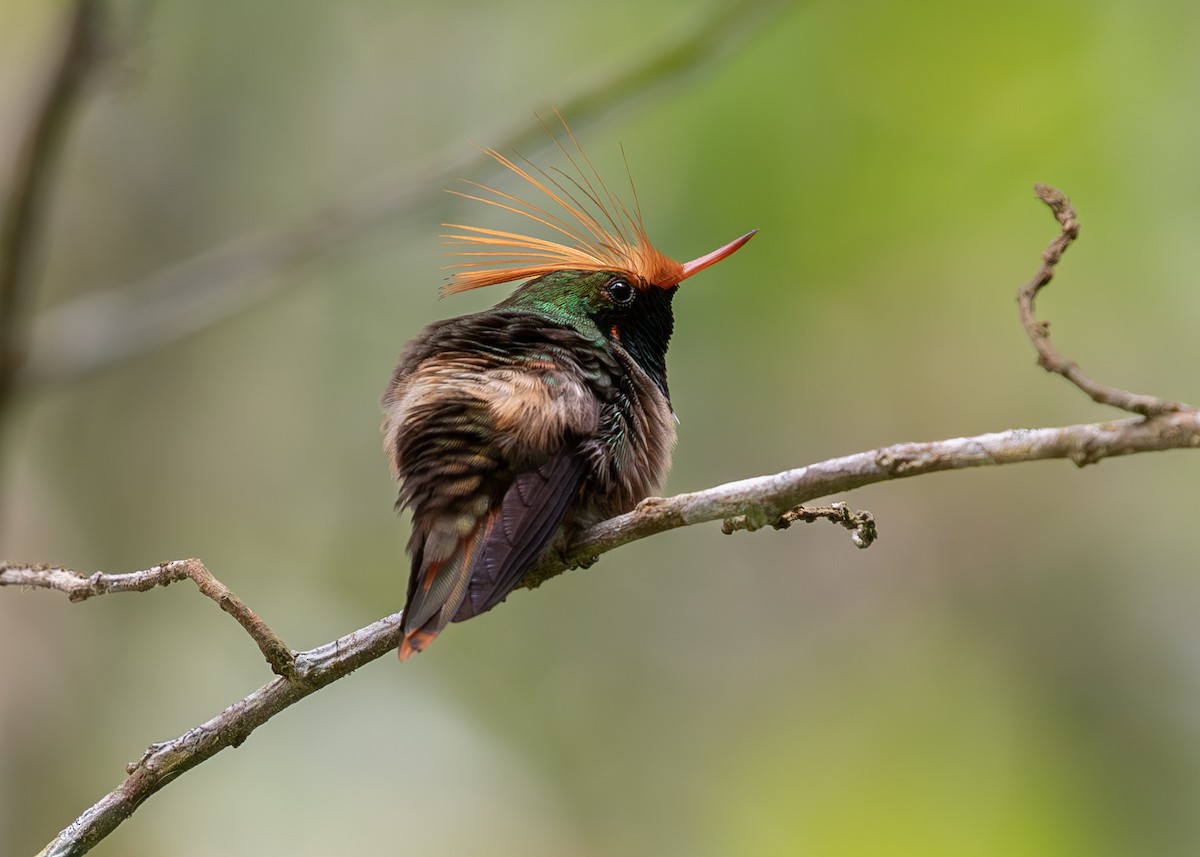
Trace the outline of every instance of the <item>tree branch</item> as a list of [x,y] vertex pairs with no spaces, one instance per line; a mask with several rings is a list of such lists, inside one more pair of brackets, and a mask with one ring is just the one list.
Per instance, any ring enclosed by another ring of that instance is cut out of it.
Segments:
[[[1062,231],[1045,253],[1040,270],[1019,295],[1021,318],[1043,363],[1104,404],[1113,404],[1142,415],[1117,421],[1036,429],[1016,429],[977,436],[918,443],[903,443],[668,498],[647,498],[629,513],[601,523],[582,534],[561,556],[549,551],[526,576],[522,585],[532,588],[572,567],[588,565],[598,556],[629,542],[671,529],[717,520],[726,520],[726,531],[787,523],[816,516],[829,517],[856,531],[860,542],[874,537],[873,521],[867,513],[850,514],[842,503],[826,509],[805,509],[799,504],[868,485],[942,471],[1062,458],[1082,467],[1116,455],[1200,447],[1200,412],[1193,407],[1111,389],[1087,378],[1054,350],[1045,327],[1032,316],[1032,296],[1049,281],[1062,253],[1078,233],[1073,211],[1059,192],[1039,186],[1038,196],[1054,210]],[[326,645],[293,655],[292,668],[197,727],[168,742],[152,745],[138,761],[128,766],[126,780],[65,829],[40,853],[60,857],[84,854],[132,814],[150,795],[224,748],[239,746],[254,730],[282,710],[388,652],[398,645],[401,616],[398,612]],[[272,640],[277,650],[288,650],[262,623],[242,621],[253,614],[192,559],[126,575],[94,575],[86,579],[58,567],[0,564],[0,585],[32,585],[64,591],[74,601],[104,592],[139,591],[186,577],[196,580],[202,591],[236,616],[229,604],[240,605],[242,624],[272,661],[260,639]]]
[[781,518],[791,508],[821,497],[842,493],[873,484],[935,472],[1063,458],[1083,467],[1108,457],[1145,452],[1200,447],[1200,413],[1192,410],[1163,414],[1152,418],[1035,429],[1017,429],[976,436],[925,442],[903,443],[829,460],[780,473],[736,481],[697,492],[643,500],[634,511],[593,526],[561,556],[547,555],[526,574],[522,585],[531,589],[571,568],[585,566],[601,554],[642,538],[686,526],[749,515],[765,522]]

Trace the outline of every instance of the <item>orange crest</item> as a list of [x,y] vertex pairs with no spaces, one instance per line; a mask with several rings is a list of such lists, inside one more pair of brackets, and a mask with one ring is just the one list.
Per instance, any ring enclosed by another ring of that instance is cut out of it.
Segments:
[[492,148],[482,148],[483,152],[536,189],[545,200],[540,205],[486,185],[464,179],[478,192],[449,191],[453,194],[526,217],[555,233],[555,240],[476,226],[449,223],[443,225],[458,232],[442,235],[444,243],[455,248],[450,254],[465,260],[447,267],[455,269],[443,290],[445,294],[535,277],[562,270],[610,271],[627,276],[632,282],[643,287],[671,287],[686,277],[683,265],[657,250],[647,239],[634,189],[634,206],[632,210],[606,187],[564,119],[557,114],[574,148],[574,154],[547,128],[575,174],[560,170],[557,177],[525,160],[526,167]]

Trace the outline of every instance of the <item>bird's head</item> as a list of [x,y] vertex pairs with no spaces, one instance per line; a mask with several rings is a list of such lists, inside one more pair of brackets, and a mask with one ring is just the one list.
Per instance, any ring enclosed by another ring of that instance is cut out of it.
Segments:
[[525,161],[519,162],[491,148],[482,151],[535,189],[541,200],[535,203],[486,185],[469,181],[471,192],[451,191],[457,195],[528,218],[554,234],[556,240],[478,226],[445,224],[452,231],[442,237],[458,260],[442,293],[447,294],[509,282],[527,280],[502,306],[531,309],[573,325],[588,320],[605,339],[629,352],[666,393],[665,354],[673,327],[672,299],[681,282],[734,253],[758,231],[754,230],[705,255],[683,263],[665,255],[648,240],[635,190],[629,207],[606,186],[564,121],[571,149],[550,133],[572,170],[550,173]]

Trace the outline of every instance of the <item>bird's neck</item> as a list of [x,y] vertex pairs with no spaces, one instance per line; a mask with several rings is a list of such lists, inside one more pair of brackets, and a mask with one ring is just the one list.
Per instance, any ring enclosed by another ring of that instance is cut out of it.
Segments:
[[666,365],[666,354],[673,329],[672,301],[677,287],[644,289],[639,294],[635,305],[629,313],[600,307],[589,301],[587,290],[579,288],[578,278],[563,274],[545,276],[527,284],[497,306],[495,310],[515,310],[542,316],[553,322],[571,327],[600,347],[612,350],[622,349],[642,369],[669,400]]

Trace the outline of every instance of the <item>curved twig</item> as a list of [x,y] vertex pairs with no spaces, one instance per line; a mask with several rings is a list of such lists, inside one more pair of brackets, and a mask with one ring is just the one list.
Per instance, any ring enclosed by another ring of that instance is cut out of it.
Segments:
[[1022,324],[1039,357],[1038,364],[1048,371],[1062,376],[1079,388],[1096,402],[1148,417],[1167,412],[1191,409],[1189,405],[1122,390],[1099,383],[1085,374],[1076,363],[1062,356],[1050,339],[1048,323],[1039,321],[1034,314],[1034,301],[1041,289],[1051,281],[1055,268],[1065,251],[1078,236],[1080,227],[1076,219],[1076,214],[1067,197],[1055,188],[1040,183],[1035,185],[1035,194],[1050,207],[1061,227],[1061,233],[1044,251],[1042,265],[1032,279],[1018,290],[1017,299]]
[[796,522],[812,523],[820,519],[825,519],[851,531],[851,538],[856,547],[863,549],[870,547],[879,537],[873,514],[867,511],[851,512],[846,503],[836,502],[826,507],[796,506],[774,519],[766,519],[759,515],[741,515],[725,519],[722,525],[722,532],[728,535],[741,530],[754,531],[764,526],[770,526],[777,530],[787,529]]

